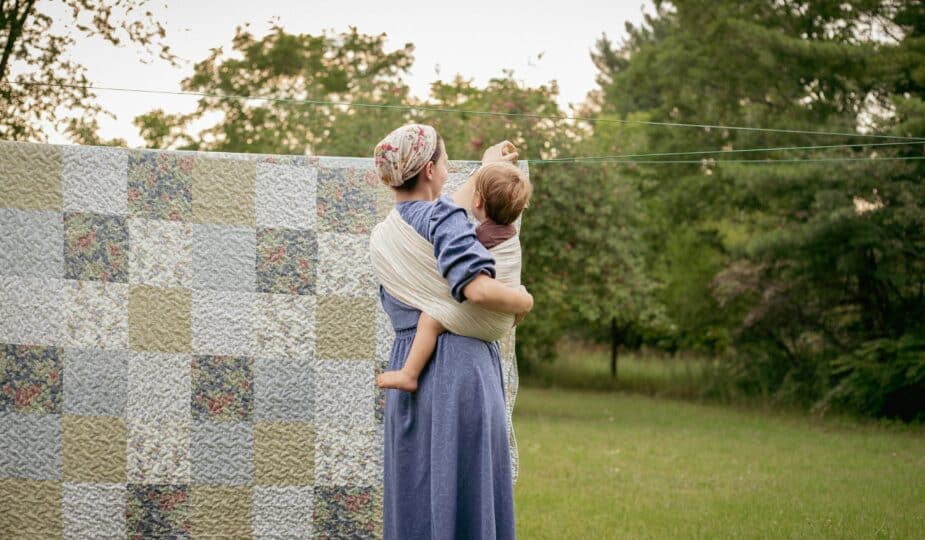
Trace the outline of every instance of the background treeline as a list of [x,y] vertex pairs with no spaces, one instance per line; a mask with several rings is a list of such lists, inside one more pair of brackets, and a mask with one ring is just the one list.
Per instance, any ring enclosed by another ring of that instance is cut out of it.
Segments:
[[[833,158],[922,156],[925,144],[915,144],[639,158],[694,161],[670,164],[595,162],[543,163],[530,166],[536,194],[524,222],[524,281],[536,296],[536,308],[517,333],[521,369],[555,360],[556,343],[564,336],[608,343],[616,334],[623,347],[695,352],[711,358],[701,396],[757,396],[823,413],[829,410],[908,419],[925,419],[925,160],[850,161]],[[191,115],[153,110],[134,119],[147,147],[290,154],[370,155],[373,144],[394,127],[409,121],[432,123],[446,139],[450,159],[477,159],[487,145],[507,137],[530,159],[896,142],[886,139],[765,131],[653,126],[646,121],[925,137],[925,8],[920,1],[718,1],[659,2],[640,26],[626,25],[627,38],[618,44],[601,35],[591,56],[598,70],[596,87],[575,111],[559,110],[556,84],[527,88],[509,71],[481,86],[461,77],[435,81],[426,100],[412,97],[404,80],[413,62],[413,45],[386,51],[384,35],[367,35],[356,29],[312,35],[290,34],[277,25],[261,37],[239,26],[230,53],[214,48],[182,83],[182,91],[386,105],[418,105],[412,110],[202,97]],[[98,138],[91,91],[0,85],[0,139],[43,139],[31,116],[64,124],[76,143],[125,144]],[[40,13],[26,13],[18,34],[7,29],[16,8],[4,7],[3,38],[18,59],[52,71],[58,49],[39,46],[50,34],[29,29],[43,20]],[[134,23],[135,42],[149,46],[164,36],[151,21]],[[832,160],[809,163],[745,164],[720,162],[725,159],[796,159]],[[520,117],[440,113],[430,107],[529,115]],[[84,108],[84,115],[64,121],[54,115],[58,104]],[[571,114],[596,118],[597,122],[555,121],[537,116]],[[4,55],[0,81],[13,80]],[[65,66],[76,79],[81,67]]]

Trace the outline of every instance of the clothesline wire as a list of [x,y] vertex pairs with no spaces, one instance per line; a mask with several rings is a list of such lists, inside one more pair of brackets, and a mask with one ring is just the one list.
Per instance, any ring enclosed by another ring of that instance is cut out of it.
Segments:
[[260,100],[292,104],[342,106],[355,108],[415,110],[420,111],[502,117],[583,121],[595,123],[610,123],[643,125],[663,127],[711,129],[738,131],[781,133],[809,135],[887,139],[925,142],[925,138],[893,135],[882,135],[825,131],[753,127],[671,122],[664,122],[562,115],[549,115],[472,110],[412,105],[397,105],[306,99],[299,99],[261,96],[249,96],[230,94],[215,94],[199,92],[189,92],[111,87],[57,83],[7,81],[7,84],[15,84],[23,86],[43,86],[77,88],[95,90],[178,95],[227,99]]
[[[676,160],[639,160],[631,159],[609,160],[592,160],[587,163],[634,164],[690,164],[713,165],[736,163],[734,164],[765,164],[788,163],[811,163],[857,161],[906,161],[925,160],[925,156],[888,156],[886,157],[851,157],[817,158],[773,159],[722,159]],[[584,163],[581,158],[576,158],[572,161],[529,160],[529,164],[557,164]]]
[[892,146],[918,144],[925,144],[925,141],[906,141],[902,142],[868,143],[802,146],[772,147],[737,149],[705,150],[677,152],[631,154],[622,154],[605,156],[572,157],[554,158],[543,160],[528,160],[532,162],[541,161],[545,163],[564,163],[576,161],[613,161],[631,158],[676,156],[710,154],[748,153],[753,152],[798,151],[843,148],[870,147]]

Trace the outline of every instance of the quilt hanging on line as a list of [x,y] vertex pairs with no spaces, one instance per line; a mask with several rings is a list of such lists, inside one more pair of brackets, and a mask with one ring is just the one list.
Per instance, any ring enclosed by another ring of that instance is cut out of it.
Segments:
[[[393,335],[368,258],[368,233],[393,208],[392,192],[378,181],[371,159],[172,151],[8,142],[0,145],[0,536],[59,537],[382,537],[382,443],[384,392],[375,386],[375,375],[387,366]],[[501,344],[509,432],[516,479],[517,451],[510,418],[518,385],[513,332]],[[452,161],[446,194],[462,184],[477,162]]]

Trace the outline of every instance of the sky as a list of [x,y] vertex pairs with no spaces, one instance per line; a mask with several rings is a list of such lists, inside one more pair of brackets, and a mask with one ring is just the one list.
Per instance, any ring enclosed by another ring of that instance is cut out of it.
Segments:
[[[557,81],[560,91],[560,104],[567,113],[567,104],[580,102],[595,85],[596,72],[589,54],[603,33],[616,43],[623,41],[625,21],[639,23],[645,10],[652,11],[648,1],[591,0],[566,2],[542,0],[468,1],[455,4],[435,1],[372,2],[263,0],[258,2],[235,0],[159,0],[148,6],[166,28],[166,42],[183,61],[177,69],[132,44],[118,48],[100,39],[79,38],[69,57],[87,67],[87,76],[94,86],[180,91],[180,81],[191,73],[193,64],[206,57],[210,49],[220,46],[228,53],[236,26],[249,22],[251,32],[260,37],[269,32],[271,18],[277,20],[288,33],[320,34],[325,29],[341,32],[354,25],[363,34],[387,34],[386,51],[396,50],[409,42],[415,44],[414,65],[405,79],[416,97],[426,98],[430,83],[438,79],[451,80],[457,73],[481,86],[507,69],[513,69],[515,78],[530,87]],[[104,138],[121,137],[134,147],[144,144],[132,122],[134,117],[159,107],[169,113],[189,112],[195,109],[196,98],[97,90],[98,101],[117,118],[100,117],[100,135]],[[60,8],[48,7],[58,25],[66,23],[71,16]],[[52,143],[68,143],[66,136],[56,133],[49,136]]]

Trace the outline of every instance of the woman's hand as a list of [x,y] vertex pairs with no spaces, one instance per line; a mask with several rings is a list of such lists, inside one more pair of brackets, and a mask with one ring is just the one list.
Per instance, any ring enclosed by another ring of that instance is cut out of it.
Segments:
[[517,149],[509,140],[505,140],[490,147],[483,153],[482,162],[483,165],[488,163],[497,162],[505,162],[503,161],[514,163],[517,161],[518,155]]
[[515,319],[513,325],[515,327],[519,325],[526,316],[528,312],[524,312],[516,314],[515,315]]
[[534,304],[533,300],[533,296],[527,290],[523,285],[519,285],[519,290],[523,292],[529,299],[528,305],[529,307],[524,311],[515,314],[515,318],[513,326],[517,326],[526,316],[532,309]]

